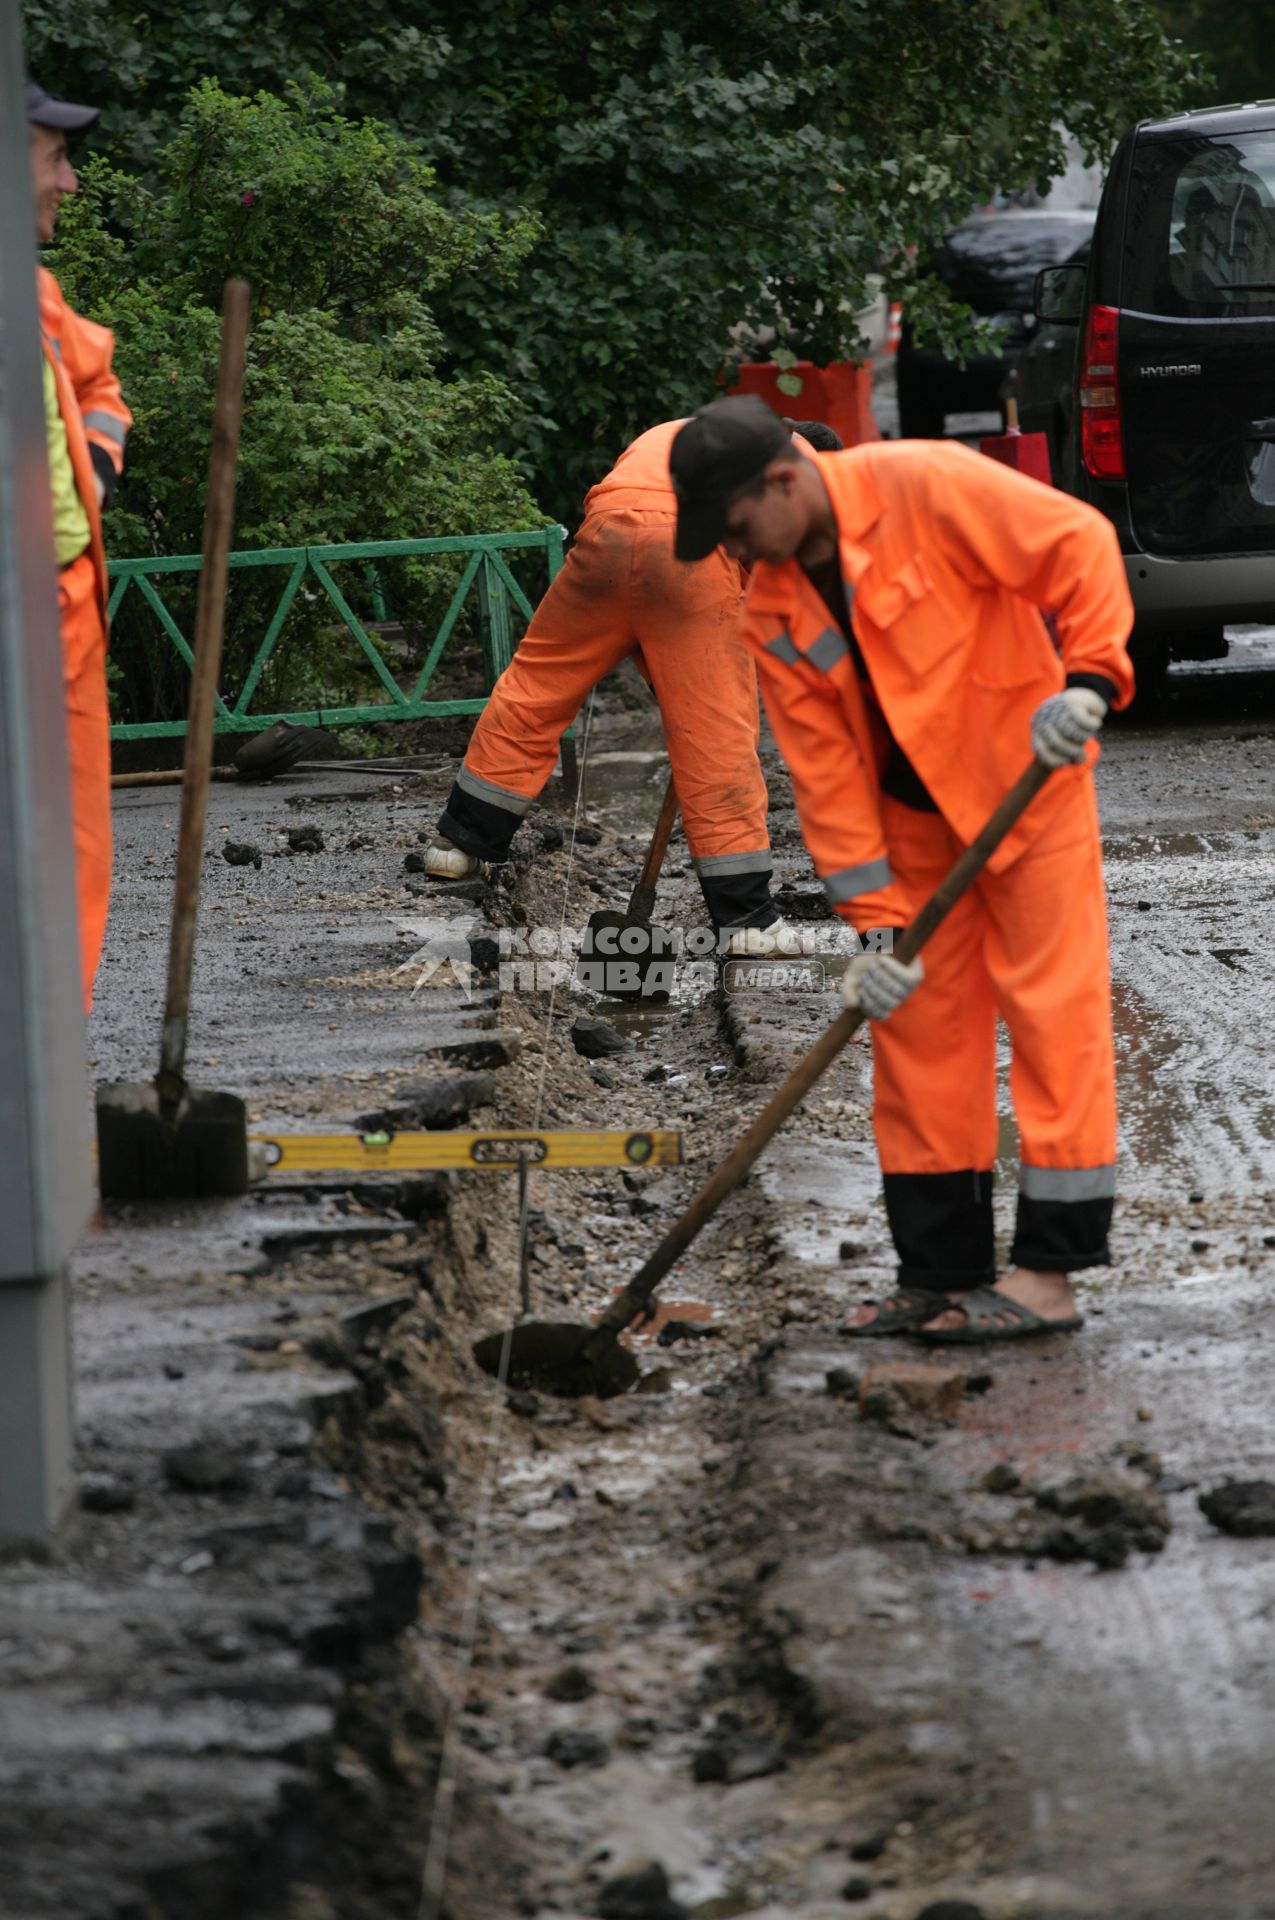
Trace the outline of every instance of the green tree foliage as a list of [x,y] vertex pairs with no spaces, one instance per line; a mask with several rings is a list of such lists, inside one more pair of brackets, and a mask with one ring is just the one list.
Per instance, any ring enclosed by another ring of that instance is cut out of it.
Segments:
[[[81,192],[63,207],[52,264],[73,304],[114,326],[117,368],[135,418],[128,466],[107,524],[108,544],[116,554],[181,553],[199,549],[221,289],[229,274],[244,274],[254,289],[237,500],[236,545],[270,547],[471,532],[542,524],[516,465],[492,446],[515,429],[517,407],[509,386],[485,370],[441,376],[442,335],[427,303],[458,272],[495,290],[509,283],[533,235],[528,221],[443,207],[431,171],[411,144],[387,127],[340,116],[328,86],[311,80],[292,84],[284,96],[231,97],[210,80],[195,88],[146,182],[97,158],[85,167]],[[232,685],[262,627],[264,576],[236,575],[235,626],[228,660]],[[402,586],[414,614],[426,620],[450,589],[450,568],[418,563]],[[306,621],[303,602],[276,670],[276,679],[314,655],[314,623],[333,616],[321,602]],[[146,670],[126,622],[116,631],[115,650],[125,675]],[[282,699],[300,694],[291,683],[271,689]]]
[[1275,11],[1270,0],[1155,0],[1155,11],[1166,30],[1194,52],[1203,56],[1205,68],[1191,87],[1186,104],[1194,107],[1275,98]]
[[638,429],[712,396],[724,361],[761,339],[822,361],[855,350],[855,314],[882,273],[946,344],[970,338],[937,286],[916,283],[916,248],[994,193],[1048,177],[1062,165],[1061,122],[1099,155],[1140,115],[1173,107],[1193,80],[1190,58],[1164,34],[1148,0],[624,0],[472,0],[462,9],[449,0],[316,0],[304,11],[277,3],[189,9],[178,20],[156,0],[28,0],[35,59],[60,80],[115,99],[120,58],[146,106],[112,110],[110,130],[143,166],[179,82],[205,66],[236,86],[316,65],[342,85],[351,107],[380,113],[421,139],[458,208],[527,207],[544,230],[505,297],[493,301],[484,272],[460,272],[434,300],[456,365],[495,369],[530,403],[519,448],[532,459],[545,505],[568,518],[582,491]]

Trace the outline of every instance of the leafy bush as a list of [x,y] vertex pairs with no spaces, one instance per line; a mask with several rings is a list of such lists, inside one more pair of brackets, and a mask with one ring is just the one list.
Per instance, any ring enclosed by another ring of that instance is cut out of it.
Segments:
[[[512,529],[544,524],[515,464],[492,445],[514,429],[520,409],[508,386],[487,371],[447,378],[439,372],[442,337],[426,300],[458,272],[479,278],[497,298],[534,236],[526,218],[447,211],[418,149],[391,129],[342,117],[330,88],[311,79],[278,96],[230,97],[212,80],[197,86],[149,185],[96,157],[84,170],[80,194],[63,206],[52,264],[73,304],[116,330],[116,364],[135,420],[126,473],[106,523],[114,556],[188,553],[200,548],[222,285],[234,273],[250,279],[253,298],[235,528],[236,547],[284,547]],[[153,617],[131,588],[112,640],[123,717],[180,709],[182,675],[166,645],[156,659]],[[265,689],[271,705],[334,699],[333,610],[325,599],[298,602]],[[253,654],[285,576],[253,570],[233,574],[225,683],[233,694]],[[454,561],[400,563],[396,610],[427,626],[441,615],[455,583]],[[188,633],[193,592],[176,584],[164,598]],[[344,584],[353,605],[370,614],[368,586],[357,573]]]
[[[1063,165],[1062,123],[1099,158],[1136,119],[1199,97],[1200,68],[1164,31],[1150,0],[592,0],[369,0],[237,0],[176,11],[163,0],[24,0],[34,69],[71,95],[108,102],[102,131],[131,168],[145,173],[184,85],[206,71],[242,90],[320,70],[339,83],[351,111],[375,113],[423,141],[453,208],[531,207],[542,219],[544,236],[497,301],[485,265],[458,266],[433,300],[452,366],[494,369],[527,403],[507,444],[532,462],[541,499],[560,518],[574,518],[583,491],[637,431],[712,397],[724,359],[761,333],[817,362],[855,352],[856,318],[884,276],[922,335],[957,350],[973,341],[968,319],[935,280],[917,283],[918,250],[994,193],[1046,180]],[[1205,0],[1158,0],[1165,17],[1206,12]]]

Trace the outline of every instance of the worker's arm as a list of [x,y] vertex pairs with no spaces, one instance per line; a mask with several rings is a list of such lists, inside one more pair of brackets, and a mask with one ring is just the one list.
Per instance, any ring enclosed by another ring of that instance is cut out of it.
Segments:
[[975,588],[999,584],[1051,614],[1069,687],[1090,688],[1110,706],[1124,707],[1134,695],[1134,676],[1126,645],[1132,625],[1133,611],[1117,537],[1110,521],[1086,504],[964,448],[926,445],[926,461],[912,470],[925,490],[929,512],[947,558]]
[[101,485],[103,502],[108,504],[115,485],[123,470],[127,435],[132,420],[112,365],[114,341],[110,331],[82,317],[64,303],[59,317],[62,364],[76,393],[95,473]]
[[758,675],[769,720],[781,753],[790,770],[803,836],[817,872],[837,912],[860,932],[879,927],[902,927],[910,917],[907,902],[891,874],[878,807],[876,784],[849,729],[832,683],[809,665],[778,659],[746,618],[745,635],[757,659]]

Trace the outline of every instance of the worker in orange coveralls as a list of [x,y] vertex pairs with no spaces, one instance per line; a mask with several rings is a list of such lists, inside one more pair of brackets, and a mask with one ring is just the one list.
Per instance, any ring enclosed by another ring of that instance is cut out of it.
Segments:
[[591,688],[629,654],[638,654],[659,704],[684,829],[708,911],[728,953],[771,953],[782,927],[771,899],[766,785],[758,759],[759,705],[754,661],[738,635],[744,583],[738,563],[710,547],[690,569],[679,564],[672,553],[676,504],[669,475],[669,449],[680,422],[655,426],[638,438],[587,496],[581,530],[478,720],[425,862],[435,877],[459,877],[507,857],[513,834],[553,768],[560,740]]
[[[679,498],[677,554],[691,563],[719,545],[752,567],[744,621],[774,732],[791,772],[805,840],[833,905],[860,932],[905,927],[1034,755],[1056,772],[916,961],[901,964],[882,935],[849,964],[842,992],[872,1023],[875,1128],[889,1221],[899,1260],[897,1292],[853,1318],[849,1331],[871,1335],[911,1329],[933,1342],[1002,1339],[1080,1325],[1068,1274],[1106,1262],[1113,1204],[1116,1121],[1105,903],[1092,768],[1102,717],[1132,699],[1131,607],[1114,529],[1093,509],[958,445],[908,440],[804,458],[761,402],[737,397],[702,410],[674,440],[670,464]],[[991,1184],[997,1148],[996,1015],[1010,1032],[1021,1163],[1011,1271],[996,1281]],[[1053,614],[1061,659],[1044,624]]]
[[[37,268],[43,363],[42,369],[58,582],[84,999],[88,1011],[107,918],[112,856],[109,723],[106,673],[107,579],[100,515],[123,468],[125,441],[131,418],[112,368],[113,335],[72,310],[51,272]],[[62,200],[78,188],[68,156],[66,137],[95,123],[98,110],[53,100],[38,86],[27,84],[26,103],[38,246],[50,244]]]

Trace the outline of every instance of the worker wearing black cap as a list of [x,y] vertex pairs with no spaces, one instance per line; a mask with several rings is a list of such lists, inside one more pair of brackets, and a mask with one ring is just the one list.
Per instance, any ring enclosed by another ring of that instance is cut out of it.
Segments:
[[[132,421],[112,366],[113,334],[72,310],[52,273],[37,267],[43,378],[66,705],[84,998],[87,1010],[105,931],[111,874],[110,757],[106,668],[108,583],[100,517],[123,467],[126,434]],[[37,246],[50,245],[63,201],[79,184],[68,155],[67,136],[93,125],[99,110],[53,99],[33,82],[25,88]]]
[[[1133,610],[1112,525],[1088,506],[957,445],[910,440],[806,457],[757,399],[716,401],[682,427],[669,452],[678,505],[676,553],[689,564],[716,549],[751,567],[743,624],[777,742],[790,768],[804,837],[834,909],[873,944],[846,971],[843,995],[872,1022],[875,1126],[888,1220],[899,1256],[898,1291],[857,1315],[847,1331],[861,1337],[912,1329],[934,1342],[1001,1340],[1080,1326],[1068,1275],[1106,1262],[1115,1188],[1116,1116],[1105,901],[1092,767],[1103,715],[1131,699],[1134,679],[1126,646]],[[896,959],[889,934],[908,924],[1034,755],[1056,773],[914,961]],[[1021,1163],[1011,1271],[997,1279],[991,1186],[997,1150],[997,1015],[1009,1029]],[[1053,614],[1057,648],[1042,615]]]

